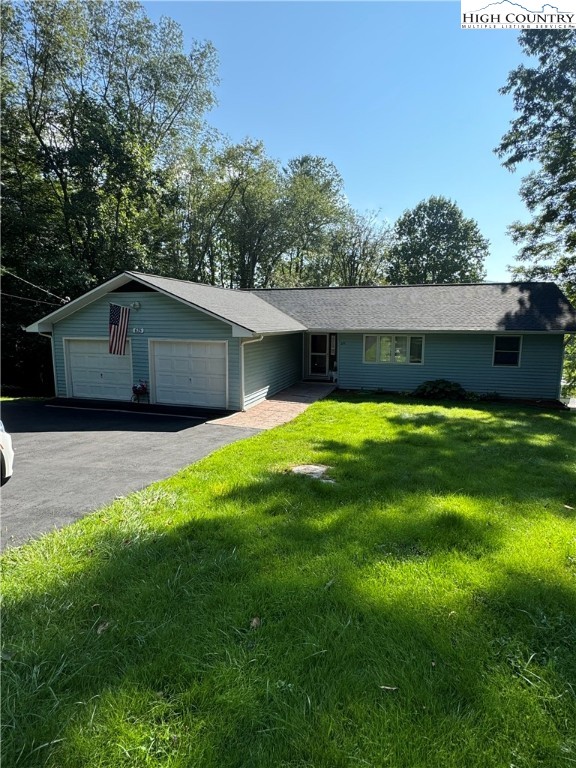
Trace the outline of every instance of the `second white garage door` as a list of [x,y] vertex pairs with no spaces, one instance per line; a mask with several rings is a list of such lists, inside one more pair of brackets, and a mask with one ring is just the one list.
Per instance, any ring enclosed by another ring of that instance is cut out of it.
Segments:
[[156,402],[163,404],[177,404],[215,408],[227,408],[227,342],[183,341],[153,341],[151,349],[154,370]]

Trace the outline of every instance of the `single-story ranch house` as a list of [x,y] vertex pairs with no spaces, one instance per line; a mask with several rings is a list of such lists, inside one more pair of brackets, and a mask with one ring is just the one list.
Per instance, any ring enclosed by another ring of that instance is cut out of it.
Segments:
[[[51,337],[57,397],[120,400],[131,399],[133,386],[145,381],[151,403],[244,411],[269,396],[301,380],[334,381],[340,388],[388,391],[410,391],[426,380],[445,378],[477,393],[496,392],[507,397],[550,399],[559,398],[565,334],[576,332],[576,312],[554,283],[458,284],[372,287],[232,290],[147,274],[127,271],[44,317],[26,329]],[[123,308],[128,333],[120,354],[109,353],[109,324],[112,319],[111,306]]]

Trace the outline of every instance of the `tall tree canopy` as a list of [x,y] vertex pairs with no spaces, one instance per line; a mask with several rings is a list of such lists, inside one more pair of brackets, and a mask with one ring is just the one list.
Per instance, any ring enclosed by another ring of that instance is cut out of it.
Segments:
[[[388,263],[390,240],[390,226],[379,220],[376,213],[360,214],[350,209],[347,216],[333,231],[330,252],[330,277],[328,284],[350,286],[366,286],[383,284],[386,280],[386,270]],[[319,281],[319,285],[327,283]]]
[[[523,52],[534,62],[531,66],[521,64],[509,74],[507,83],[501,90],[501,94],[512,94],[514,107],[518,114],[496,150],[506,167],[513,171],[523,162],[528,161],[536,166],[522,181],[520,194],[532,216],[529,223],[514,222],[510,228],[512,239],[521,247],[514,273],[519,278],[553,279],[559,282],[571,300],[576,304],[576,30],[523,30],[518,37]],[[576,344],[573,339],[567,353],[565,376],[576,391]]]
[[513,94],[515,109],[518,113],[496,151],[503,159],[503,165],[513,171],[525,160],[538,166],[522,180],[520,195],[533,215],[529,224],[514,223],[511,228],[514,240],[523,246],[518,258],[526,265],[518,268],[532,276],[554,276],[565,282],[572,291],[576,290],[576,30],[523,30],[518,39],[525,54],[538,60],[535,66],[521,65],[511,72],[501,94]]
[[27,186],[26,202],[37,206],[40,193],[42,207],[50,211],[51,231],[56,237],[68,272],[75,274],[79,290],[123,267],[147,267],[153,255],[151,229],[158,214],[156,206],[164,185],[161,156],[185,135],[192,141],[206,110],[214,103],[211,89],[215,75],[215,54],[210,44],[196,45],[188,55],[182,51],[182,30],[168,18],[155,25],[147,18],[139,4],[128,0],[120,4],[97,0],[87,3],[76,0],[28,0],[25,4],[9,6],[4,32],[4,63],[7,87],[3,90],[3,154],[6,213],[4,237],[5,259],[17,254],[20,260],[31,247],[23,220],[21,185]]
[[174,276],[229,287],[253,288],[274,285],[291,286],[309,284],[316,269],[319,255],[327,250],[331,229],[345,217],[341,178],[334,166],[324,158],[307,155],[291,159],[285,167],[267,155],[262,142],[248,139],[237,145],[222,143],[209,151],[188,149],[175,164],[173,174],[177,194],[173,207],[175,228],[171,248],[180,264]]
[[323,157],[305,155],[289,161],[283,172],[285,202],[284,208],[289,236],[289,246],[272,279],[277,284],[288,286],[331,284],[326,259],[333,229],[346,220],[348,207],[344,199],[343,180],[335,166]]
[[16,371],[26,378],[34,378],[38,360],[33,349],[40,341],[31,339],[20,328],[50,309],[45,295],[31,284],[71,298],[127,267],[170,272],[172,253],[162,247],[165,236],[164,215],[168,192],[164,158],[182,141],[196,142],[205,111],[212,105],[216,62],[213,47],[209,43],[195,44],[189,53],[183,52],[181,28],[168,18],[154,25],[138,3],[128,0],[119,4],[102,0],[29,0],[14,4],[7,1],[2,8],[2,94],[3,294],[4,380]]
[[[1,13],[1,65],[3,240],[2,294],[3,382],[24,386],[29,392],[51,381],[50,356],[46,340],[24,333],[23,328],[49,311],[127,268],[234,288],[315,285],[359,285],[385,282],[390,234],[374,215],[359,215],[346,203],[342,175],[328,159],[306,153],[283,164],[268,156],[262,143],[250,138],[233,145],[206,124],[206,114],[215,101],[216,55],[211,43],[195,43],[185,52],[181,28],[167,17],[155,25],[136,0],[5,0]],[[482,239],[451,202],[434,197],[397,221],[393,280],[402,282],[480,278]]]
[[394,284],[448,283],[481,281],[485,276],[484,261],[488,253],[489,243],[481,234],[477,223],[472,219],[465,218],[460,208],[453,202],[441,196],[433,196],[421,202],[414,209],[405,211],[394,224],[387,276],[389,281]]

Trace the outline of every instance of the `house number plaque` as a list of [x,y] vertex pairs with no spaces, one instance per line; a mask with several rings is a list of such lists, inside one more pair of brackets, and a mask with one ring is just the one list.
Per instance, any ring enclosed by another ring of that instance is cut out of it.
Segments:
[[143,334],[144,332],[144,328],[142,328],[135,327],[131,329],[134,334]]

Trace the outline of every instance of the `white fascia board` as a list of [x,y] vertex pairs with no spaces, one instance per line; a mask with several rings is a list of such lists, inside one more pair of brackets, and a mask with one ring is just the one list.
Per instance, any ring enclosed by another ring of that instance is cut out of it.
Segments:
[[25,330],[32,333],[51,332],[54,324],[65,318],[71,314],[84,308],[108,293],[115,290],[132,281],[140,282],[144,286],[163,294],[170,298],[224,322],[231,326],[233,336],[240,337],[251,336],[256,331],[231,323],[215,313],[210,312],[201,307],[184,300],[155,286],[151,286],[147,281],[139,279],[139,275],[132,273],[123,273],[93,289],[27,327]]
[[136,273],[128,272],[130,278],[155,291],[171,299],[179,302],[190,308],[192,308],[231,326],[233,337],[240,337],[257,333],[251,329],[245,328],[236,324],[231,321],[192,302],[190,302],[170,292],[163,289],[149,281],[143,279]]
[[187,301],[175,295],[149,283],[145,280],[141,280],[137,274],[127,272],[121,274],[72,301],[24,329],[28,332],[52,332],[54,324],[87,306],[108,293],[122,287],[126,283],[133,281],[141,283],[144,287],[151,288],[173,300],[178,301],[186,306],[197,310],[231,326],[233,337],[243,337],[257,335],[255,331],[233,323],[217,314],[209,311],[200,306]]
[[110,291],[115,289],[131,281],[134,278],[126,273],[122,273],[70,302],[34,323],[28,326],[25,330],[32,333],[51,332],[55,323],[63,319],[73,313],[87,306]]
[[[304,326],[293,331],[289,330],[275,331],[264,331],[242,326],[227,318],[217,313],[207,309],[193,302],[191,302],[145,280],[140,280],[143,284],[172,299],[182,303],[186,306],[192,308],[229,325],[232,330],[232,337],[258,336],[264,333],[266,334],[277,333],[281,334],[285,333],[296,332],[300,330],[305,330]],[[138,274],[133,274],[133,279],[138,280]]]
[[252,338],[263,336],[268,337],[288,335],[301,334],[307,330],[305,327],[294,329],[279,330],[269,331],[265,330],[255,331],[250,331],[248,335]]

